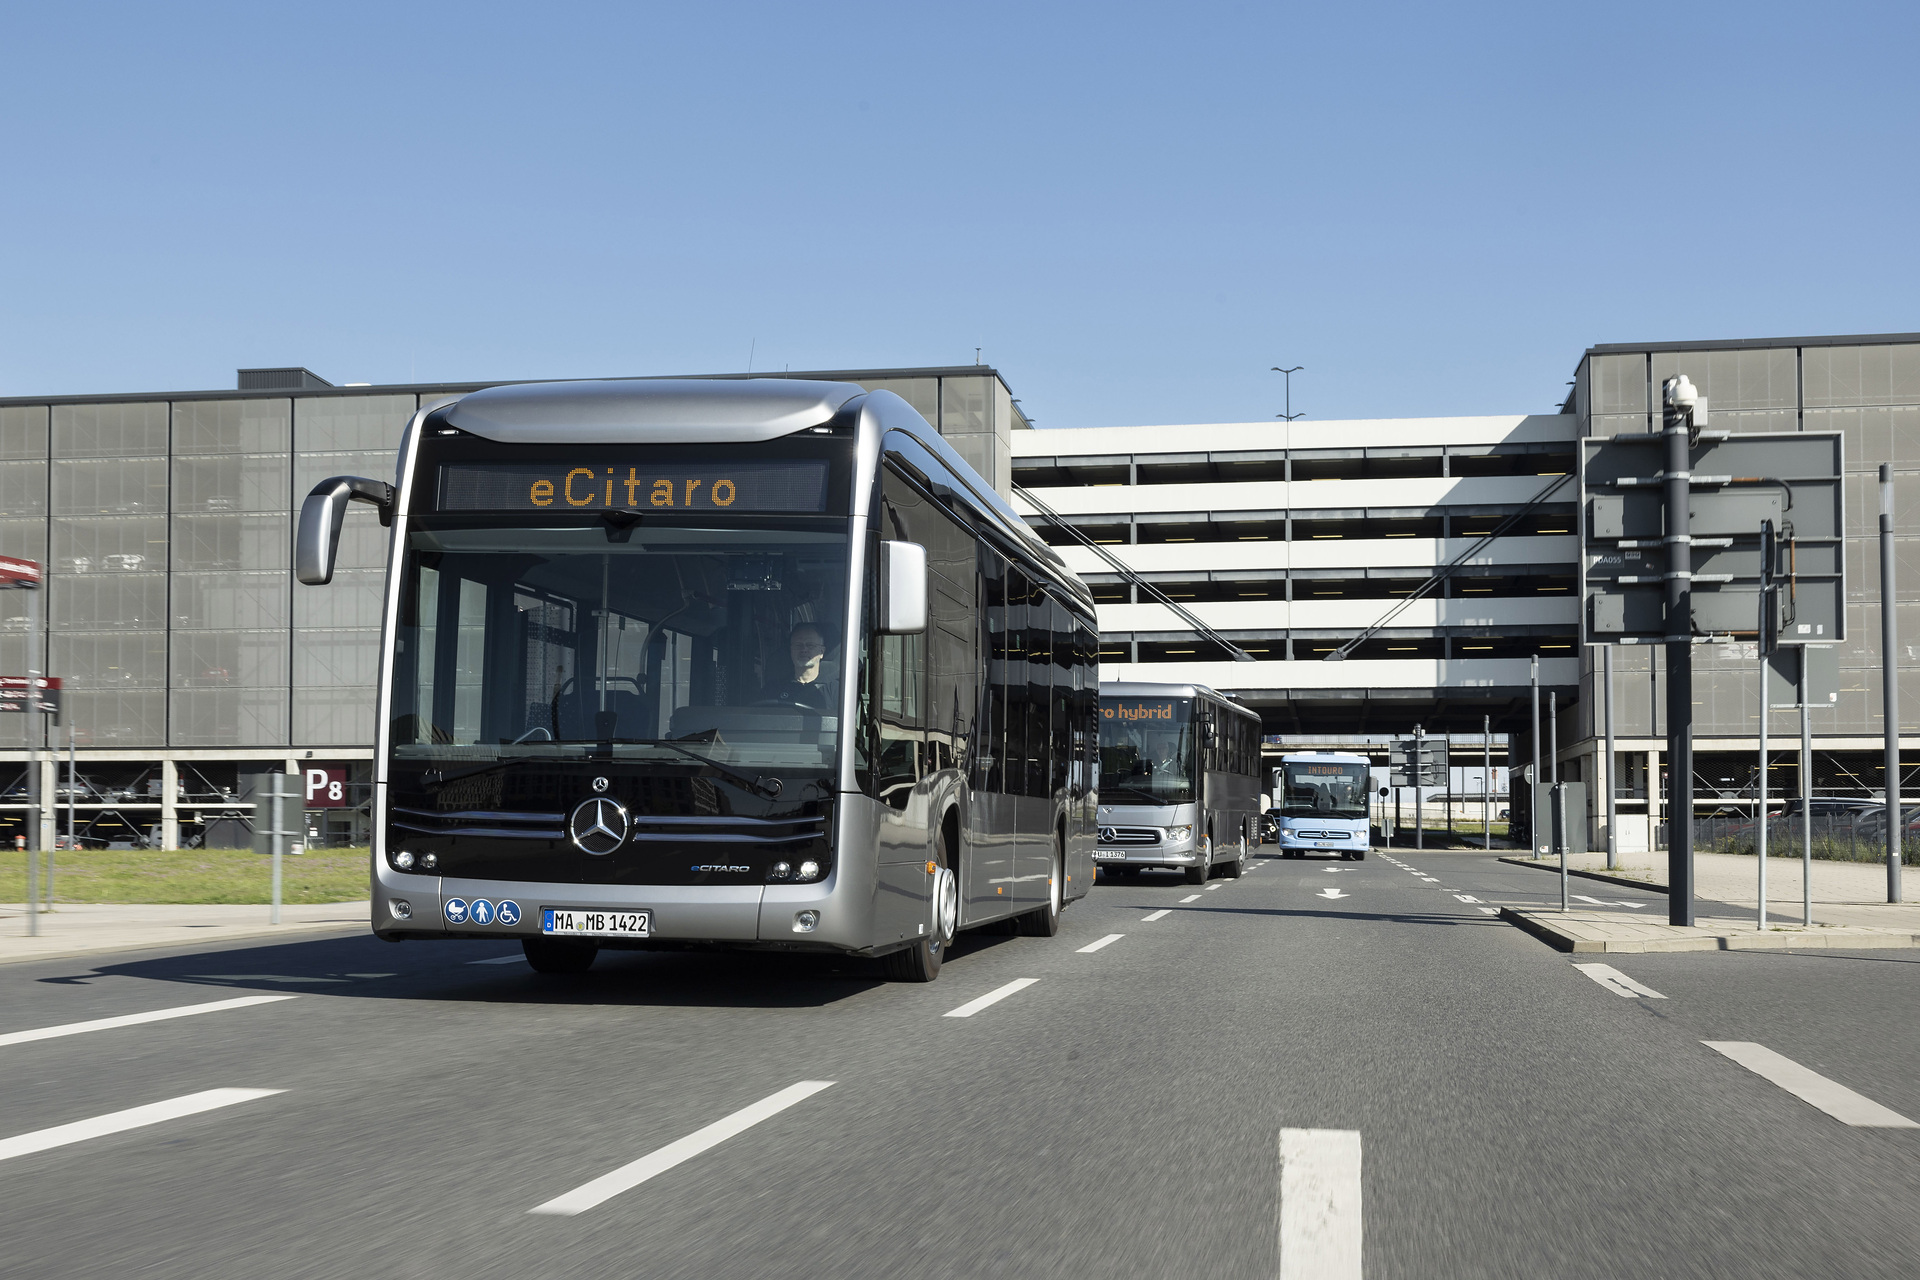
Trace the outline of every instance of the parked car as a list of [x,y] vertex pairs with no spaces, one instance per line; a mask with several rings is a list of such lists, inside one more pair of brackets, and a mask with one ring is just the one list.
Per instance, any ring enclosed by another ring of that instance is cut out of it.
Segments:
[[1279,839],[1279,824],[1277,816],[1271,813],[1262,813],[1259,820],[1259,839],[1262,844],[1277,844]]

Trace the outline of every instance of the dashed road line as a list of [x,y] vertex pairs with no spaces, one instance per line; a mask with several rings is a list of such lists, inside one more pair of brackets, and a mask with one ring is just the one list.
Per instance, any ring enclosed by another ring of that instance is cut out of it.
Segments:
[[957,1008],[947,1012],[945,1017],[966,1018],[1036,983],[1039,979],[1031,978],[1020,978],[1006,984]]
[[1196,893],[1179,900],[1179,905],[1184,905],[1198,900],[1201,895]]
[[1170,914],[1170,909],[1159,909],[1141,918],[1145,922],[1149,922],[1158,920]]
[[520,953],[469,961],[465,963],[477,965],[494,965],[512,963],[525,963],[524,953]]
[[1204,891],[1214,891],[1224,886],[1220,884],[1211,884],[1206,886]]
[[1573,966],[1605,988],[1625,997],[1633,998],[1644,997],[1656,999],[1666,999],[1664,995],[1638,982],[1611,966],[1603,963],[1580,963]]
[[1279,1136],[1280,1178],[1278,1221],[1280,1280],[1360,1280],[1362,1251],[1361,1135],[1356,1131],[1301,1129],[1282,1129]]
[[1456,893],[1454,896],[1460,901],[1464,903],[1477,903],[1481,901],[1478,898],[1472,895]]
[[1920,1124],[1757,1043],[1702,1041],[1706,1046],[1727,1057],[1843,1123],[1857,1127],[1919,1128]]
[[1499,914],[1499,909],[1494,907],[1484,906],[1480,906],[1476,909],[1485,915],[1496,916]]
[[0,1161],[216,1109],[284,1092],[276,1089],[220,1088],[205,1091],[28,1133],[0,1141]]
[[271,994],[242,997],[92,1020],[0,1035],[0,1046],[31,1042],[172,1019],[298,998],[290,994]]
[[1096,952],[1102,949],[1123,937],[1123,934],[1115,933],[1105,936],[1087,945],[1077,949],[1076,954],[1086,954]]
[[832,1085],[833,1081],[801,1081],[611,1172],[528,1210],[533,1214],[567,1216],[580,1214],[623,1192],[627,1191],[739,1134]]

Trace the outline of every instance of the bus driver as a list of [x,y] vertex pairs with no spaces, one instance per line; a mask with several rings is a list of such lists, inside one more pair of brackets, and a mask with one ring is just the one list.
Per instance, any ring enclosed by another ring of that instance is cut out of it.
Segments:
[[767,700],[785,702],[825,712],[838,710],[830,683],[822,679],[822,664],[826,651],[825,639],[818,626],[810,622],[802,622],[793,627],[789,639],[789,654],[792,670],[791,680],[770,685],[765,694]]

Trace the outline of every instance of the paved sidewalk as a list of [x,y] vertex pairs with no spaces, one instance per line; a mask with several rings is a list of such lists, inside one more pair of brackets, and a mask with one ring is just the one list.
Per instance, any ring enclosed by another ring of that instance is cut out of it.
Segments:
[[299,938],[318,934],[367,931],[370,923],[369,901],[326,904],[283,905],[281,925],[269,924],[270,906],[254,905],[60,904],[53,912],[39,915],[39,936],[27,936],[29,922],[20,903],[0,905],[0,964],[129,950],[212,944],[259,938]]
[[[1811,866],[1815,924],[1920,929],[1920,901],[1887,904],[1885,865],[1814,859]],[[1750,928],[1757,920],[1758,901],[1757,862],[1753,856],[1695,853],[1695,898],[1753,910],[1755,915],[1745,922]],[[1799,858],[1769,857],[1768,862],[1768,923],[1799,924],[1802,918],[1802,863]],[[1610,873],[1663,893],[1666,889],[1666,852],[1620,853],[1618,869]],[[1605,853],[1600,852],[1570,857],[1569,868],[1606,872]],[[1920,870],[1903,867],[1903,891],[1909,899],[1920,898]],[[1513,859],[1512,863],[1558,870],[1558,860]]]
[[1759,930],[1754,919],[1696,918],[1696,926],[1676,926],[1606,911],[1517,910],[1503,907],[1500,916],[1560,950],[1578,953],[1629,953],[1744,950],[1873,949],[1920,947],[1920,928],[1906,927],[1873,927],[1858,925],[1791,925]]

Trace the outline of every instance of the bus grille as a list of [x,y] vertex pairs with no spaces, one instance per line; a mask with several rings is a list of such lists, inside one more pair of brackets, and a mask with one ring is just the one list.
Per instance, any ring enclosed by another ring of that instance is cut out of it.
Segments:
[[1116,827],[1102,826],[1099,830],[1099,843],[1103,845],[1118,846],[1142,846],[1155,845],[1161,843],[1162,833],[1159,828],[1149,827]]
[[635,815],[632,841],[642,843],[665,842],[677,843],[742,843],[772,846],[805,843],[825,836],[827,819],[823,816],[798,817],[790,819],[765,819],[731,816],[685,816]]

